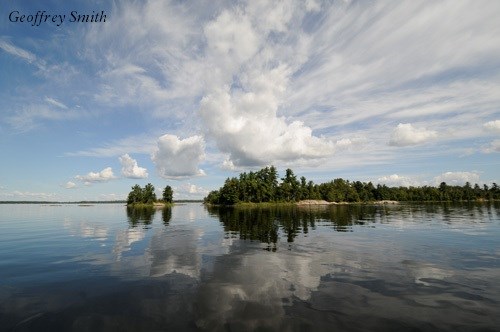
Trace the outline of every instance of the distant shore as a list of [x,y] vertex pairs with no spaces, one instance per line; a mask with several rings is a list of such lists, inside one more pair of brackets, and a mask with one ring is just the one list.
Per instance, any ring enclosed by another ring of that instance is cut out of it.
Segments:
[[[121,200],[119,201],[0,201],[0,204],[33,204],[56,205],[79,205],[84,206],[100,204],[122,204],[126,205],[128,202]],[[171,204],[190,203],[203,203],[203,200],[176,200]],[[156,204],[165,204],[160,202],[159,202]]]

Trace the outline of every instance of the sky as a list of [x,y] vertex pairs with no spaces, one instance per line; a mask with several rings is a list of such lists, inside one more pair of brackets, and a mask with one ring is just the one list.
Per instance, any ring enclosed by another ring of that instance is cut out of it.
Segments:
[[[174,199],[198,199],[223,185],[226,178],[274,164],[282,177],[287,167],[317,184],[339,178],[399,186],[477,183],[490,185],[500,179],[500,1],[258,1],[44,1],[10,0],[0,3],[0,200],[39,200],[64,201],[125,199],[132,186],[153,183],[159,196],[167,184],[174,189]],[[74,15],[107,16],[97,22],[72,22]],[[36,14],[51,15],[46,22],[36,21]]]

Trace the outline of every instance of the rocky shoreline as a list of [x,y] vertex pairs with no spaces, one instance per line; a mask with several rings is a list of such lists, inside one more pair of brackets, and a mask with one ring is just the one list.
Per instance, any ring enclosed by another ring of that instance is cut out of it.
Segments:
[[[323,200],[304,200],[297,202],[296,205],[301,206],[316,206],[335,205],[340,205],[357,204],[361,204],[358,202],[330,202]],[[362,204],[366,204],[385,205],[392,205],[399,204],[399,202],[398,201],[388,200],[383,200],[379,201],[375,201],[373,202],[361,203]]]

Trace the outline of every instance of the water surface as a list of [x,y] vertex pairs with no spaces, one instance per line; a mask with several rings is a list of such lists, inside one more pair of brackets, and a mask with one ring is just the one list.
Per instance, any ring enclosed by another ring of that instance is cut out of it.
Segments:
[[167,210],[132,210],[118,204],[85,206],[71,205],[0,205],[0,331],[110,331],[213,330],[358,331],[372,330],[455,331],[496,331],[500,322],[500,204],[454,205],[443,204],[382,206],[337,206],[318,208],[229,209],[207,208],[198,204],[177,205]]

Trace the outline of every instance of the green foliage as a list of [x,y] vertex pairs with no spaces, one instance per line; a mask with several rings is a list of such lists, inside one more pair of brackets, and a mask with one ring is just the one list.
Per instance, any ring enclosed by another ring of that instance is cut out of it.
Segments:
[[238,177],[228,178],[220,189],[210,192],[204,200],[205,203],[220,205],[232,205],[244,203],[260,203],[293,202],[309,199],[315,200],[320,199],[332,202],[365,202],[385,200],[430,202],[431,201],[459,201],[496,200],[500,199],[500,188],[495,182],[490,186],[485,185],[481,187],[476,183],[473,187],[469,182],[462,186],[450,186],[443,182],[437,187],[428,186],[416,187],[390,187],[379,184],[375,187],[371,182],[350,181],[338,178],[326,183],[316,184],[302,176],[299,181],[291,169],[287,169],[283,178],[278,182],[278,174],[274,166],[269,166],[256,172],[242,173]]
[[172,203],[173,197],[173,191],[171,187],[167,185],[163,191],[163,193],[162,198],[165,203]]
[[333,181],[319,185],[319,191],[321,195],[321,199],[331,202],[359,202],[360,198],[358,193],[355,188],[355,186],[348,181],[346,181],[340,178],[338,178]]
[[299,190],[300,184],[296,177],[291,169],[286,169],[286,174],[278,188],[278,193],[277,197],[276,197],[278,201],[283,201],[287,202],[300,200],[300,194]]
[[144,187],[143,192],[143,202],[147,204],[149,204],[154,203],[157,199],[156,195],[154,191],[155,190],[154,186],[150,183],[149,183]]
[[157,201],[157,199],[154,186],[150,182],[143,188],[136,184],[132,187],[132,191],[128,194],[127,203],[128,205],[141,204],[152,204]]
[[132,187],[132,191],[128,194],[127,203],[127,204],[131,204],[142,203],[143,201],[143,192],[141,187],[137,184]]

